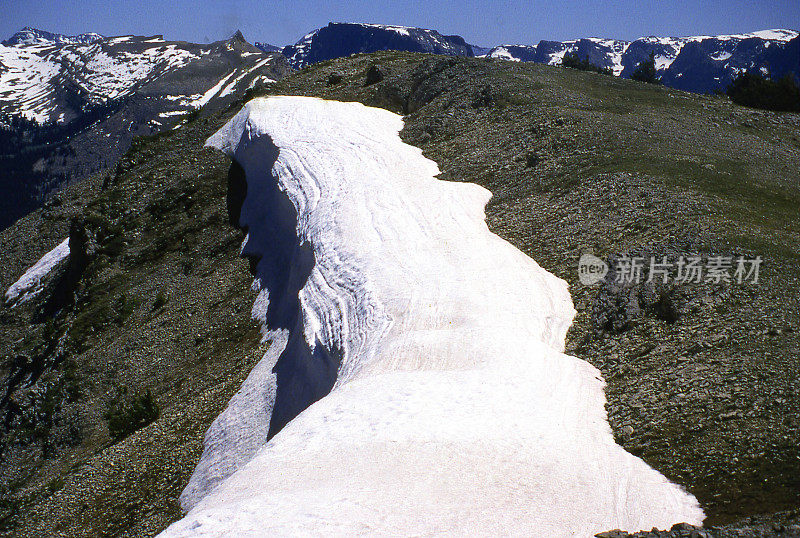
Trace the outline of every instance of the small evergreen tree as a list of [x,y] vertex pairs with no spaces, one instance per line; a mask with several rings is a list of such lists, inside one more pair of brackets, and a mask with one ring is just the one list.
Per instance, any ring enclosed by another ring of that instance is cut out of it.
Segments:
[[788,74],[778,81],[774,81],[757,73],[745,73],[739,74],[735,80],[728,86],[726,93],[734,103],[745,106],[777,111],[791,111],[800,112],[800,89],[792,76]]
[[598,66],[589,61],[588,54],[582,61],[578,56],[577,52],[573,53],[566,53],[562,59],[562,66],[581,70],[595,72],[607,75],[613,75],[612,69]]
[[631,79],[642,82],[654,84],[660,84],[660,83],[655,66],[655,62],[654,53],[651,53],[649,59],[639,63],[631,76]]

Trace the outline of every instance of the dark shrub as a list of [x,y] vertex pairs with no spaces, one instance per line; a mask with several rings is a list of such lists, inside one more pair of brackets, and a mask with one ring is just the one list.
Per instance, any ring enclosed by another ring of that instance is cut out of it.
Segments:
[[541,158],[536,152],[532,151],[528,151],[525,157],[526,167],[530,168],[535,167],[541,162]]
[[503,93],[496,88],[490,85],[485,85],[482,89],[475,94],[472,100],[471,104],[473,108],[502,108],[508,105],[508,99]]
[[734,103],[748,107],[779,111],[800,111],[800,89],[790,74],[778,81],[773,81],[756,73],[741,73],[727,88],[726,93]]
[[368,70],[366,76],[365,86],[374,84],[383,80],[385,75],[381,68],[376,65],[372,65]]
[[168,297],[163,291],[159,291],[153,303],[151,310],[153,311],[157,310],[163,306],[168,302]]
[[150,390],[147,390],[143,395],[135,396],[129,405],[118,405],[106,412],[105,417],[108,422],[109,433],[114,440],[118,441],[153,422],[160,416],[160,409]]
[[341,74],[337,73],[331,73],[328,77],[326,83],[327,86],[332,86],[340,84],[343,80],[343,76]]
[[568,53],[564,55],[561,66],[586,71],[595,72],[606,75],[613,75],[612,69],[598,66],[590,62],[587,55],[584,59],[580,59],[577,53]]
[[648,60],[640,62],[632,74],[631,79],[642,82],[654,84],[660,84],[660,83],[655,66],[654,54],[652,52]]

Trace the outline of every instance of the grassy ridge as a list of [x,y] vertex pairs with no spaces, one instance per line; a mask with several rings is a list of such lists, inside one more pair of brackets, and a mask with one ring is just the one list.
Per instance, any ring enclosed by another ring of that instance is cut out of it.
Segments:
[[[796,264],[800,249],[800,116],[743,109],[720,97],[701,96],[575,70],[540,65],[379,52],[317,64],[278,82],[269,92],[359,101],[407,115],[402,137],[439,163],[443,179],[479,183],[495,193],[486,211],[490,228],[570,283],[578,316],[568,339],[568,351],[595,364],[608,380],[609,417],[619,442],[698,496],[713,524],[800,507],[797,409],[800,403],[795,361],[800,348]],[[68,392],[53,391],[49,404],[53,426],[34,442],[12,429],[3,438],[4,524],[8,534],[34,535],[56,528],[62,536],[151,535],[179,516],[176,500],[199,456],[203,433],[261,354],[258,331],[248,316],[252,296],[246,262],[237,257],[242,234],[228,225],[225,204],[228,161],[202,145],[243,103],[238,103],[223,113],[189,122],[178,131],[136,142],[115,174],[97,178],[61,192],[61,204],[41,209],[0,234],[9,262],[0,272],[6,287],[43,251],[36,234],[63,235],[71,218],[81,220],[98,248],[77,290],[77,301],[48,326],[30,323],[36,305],[0,312],[4,329],[0,342],[5,378],[25,367],[15,358],[40,356],[43,343],[61,334],[71,335],[65,361],[46,364],[41,380]],[[640,298],[644,290],[628,289],[624,297],[608,289],[582,287],[577,281],[577,259],[586,249],[602,256],[625,253],[755,255],[764,257],[762,280],[755,286],[701,284],[666,290],[681,313],[671,324],[642,306],[623,332],[598,328],[598,316],[612,314],[622,298]],[[161,411],[156,420],[118,442],[103,416],[149,390]],[[32,417],[41,409],[18,387],[13,396]],[[367,72],[375,64],[385,76],[368,85]],[[65,425],[73,425],[73,437],[64,438]]]

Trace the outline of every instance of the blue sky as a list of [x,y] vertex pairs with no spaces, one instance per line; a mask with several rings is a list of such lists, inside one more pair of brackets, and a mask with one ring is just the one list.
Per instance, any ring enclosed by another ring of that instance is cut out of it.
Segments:
[[559,40],[590,36],[632,39],[644,35],[687,35],[737,33],[772,28],[800,29],[800,0],[767,1],[761,0],[740,1],[628,0],[538,1],[503,0],[479,2],[355,0],[335,2],[308,0],[281,1],[251,0],[214,1],[210,0],[0,0],[3,12],[0,22],[0,36],[7,37],[26,25],[61,33],[72,34],[93,31],[106,35],[139,34],[144,35],[163,34],[166,38],[205,42],[226,38],[239,28],[249,41],[261,41],[282,45],[294,42],[307,32],[333,21],[372,22],[432,28],[446,34],[460,34],[473,44],[488,46],[506,43],[534,44],[542,39]]

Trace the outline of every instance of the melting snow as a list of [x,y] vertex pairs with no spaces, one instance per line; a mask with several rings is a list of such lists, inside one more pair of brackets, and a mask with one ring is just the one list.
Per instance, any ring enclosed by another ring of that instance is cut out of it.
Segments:
[[5,68],[0,71],[0,91],[7,92],[2,101],[15,102],[15,108],[21,115],[41,123],[49,121],[63,121],[64,116],[57,115],[54,102],[55,86],[62,77],[67,76],[88,93],[95,102],[103,102],[129,94],[144,80],[159,73],[164,69],[183,66],[197,56],[174,45],[153,46],[141,52],[135,53],[114,50],[112,45],[131,38],[126,37],[88,44],[70,44],[59,47],[48,45],[24,45],[9,47],[0,45],[0,62]]
[[494,48],[489,56],[493,58],[501,59],[511,61],[520,61],[520,59],[515,57],[510,53],[508,49],[503,46],[499,46]]
[[741,34],[734,34],[713,36],[707,35],[699,35],[684,37],[662,37],[652,36],[644,37],[637,39],[650,42],[676,46],[678,48],[690,41],[701,41],[707,39],[729,40],[734,39],[739,40],[753,38],[759,38],[767,40],[784,41],[788,41],[800,35],[800,32],[792,30],[778,29],[773,29]]
[[218,97],[224,97],[234,92],[235,88],[243,78],[251,73],[255,70],[260,68],[263,66],[272,62],[272,57],[264,59],[258,62],[251,68],[242,70],[242,73],[231,82],[224,87],[219,93]]
[[[615,443],[605,415],[602,374],[585,361],[563,354],[564,338],[575,312],[566,284],[488,229],[483,211],[491,193],[475,184],[440,181],[438,166],[401,140],[402,118],[385,110],[303,97],[273,97],[254,100],[207,142],[234,157],[247,173],[247,189],[239,223],[249,229],[242,254],[257,257],[258,298],[252,312],[276,338],[263,359],[206,435],[204,455],[181,499],[188,516],[168,528],[161,536],[474,535],[589,536],[608,529],[667,528],[677,522],[701,523],[704,516],[695,499]],[[303,395],[311,384],[324,388],[331,357],[336,359],[328,394],[302,412],[265,444],[266,421],[288,420],[286,407],[299,411],[326,391]],[[284,388],[299,377],[296,391]]]
[[159,117],[165,118],[169,117],[178,116],[183,116],[187,114],[188,112],[183,110],[179,110],[177,111],[173,111],[163,112],[159,114]]
[[394,32],[404,36],[409,36],[412,28],[403,26],[386,25],[366,23],[358,23],[362,26],[382,29]]
[[133,39],[132,35],[128,36],[122,36],[110,38],[106,42],[110,44],[122,43],[127,42]]
[[17,305],[25,302],[33,298],[39,294],[43,287],[43,280],[59,263],[67,258],[69,254],[69,237],[46,254],[23,274],[16,282],[9,287],[5,294],[5,300],[7,304]]
[[21,115],[29,119],[42,123],[50,120],[53,109],[51,98],[53,89],[49,82],[60,73],[60,65],[52,59],[54,47],[36,45],[7,47],[0,44],[0,62],[4,69],[0,69],[0,89],[7,93],[3,100],[17,103],[18,109]]
[[660,55],[654,57],[654,62],[656,70],[663,70],[668,69],[671,64],[675,59],[675,57],[671,57]]
[[[788,41],[800,35],[800,32],[792,30],[780,29],[771,29],[769,30],[765,30],[742,34],[738,34],[714,36],[718,39],[746,39],[755,37],[767,40],[784,41]],[[693,39],[709,38],[707,36],[699,36]]]
[[275,83],[275,80],[265,75],[257,77],[252,81],[248,87],[248,89],[252,89],[259,84],[268,84]]
[[235,70],[223,78],[214,86],[207,91],[203,95],[196,99],[189,100],[185,104],[194,108],[200,109],[219,93],[229,80],[232,77],[236,74]]

